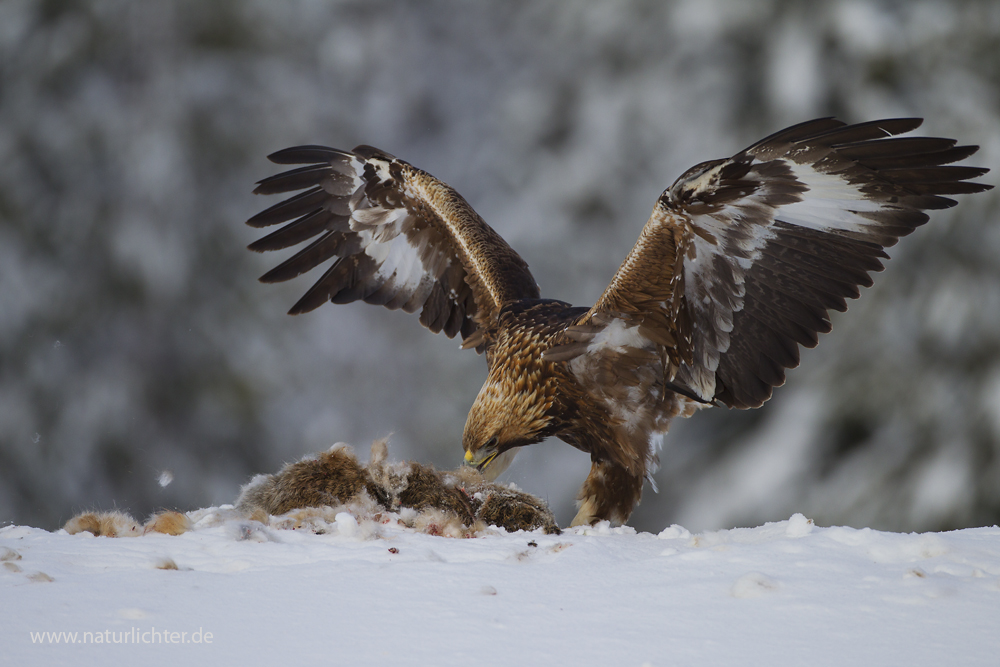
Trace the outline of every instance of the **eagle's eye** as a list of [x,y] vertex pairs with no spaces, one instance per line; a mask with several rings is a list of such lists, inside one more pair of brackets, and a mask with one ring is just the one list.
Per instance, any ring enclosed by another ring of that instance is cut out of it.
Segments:
[[488,450],[497,448],[498,444],[498,439],[496,435],[487,441],[481,448],[483,450]]

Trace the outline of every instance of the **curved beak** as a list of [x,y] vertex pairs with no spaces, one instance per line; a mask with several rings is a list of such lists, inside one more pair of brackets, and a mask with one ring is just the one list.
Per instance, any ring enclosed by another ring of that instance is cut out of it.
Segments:
[[479,451],[481,456],[477,458],[471,451],[467,451],[464,458],[466,465],[474,467],[481,473],[498,455],[498,451],[485,449]]
[[465,464],[475,468],[489,481],[493,481],[509,467],[519,448],[512,448],[501,453],[493,448],[484,448],[477,452],[478,456],[467,450],[465,456]]

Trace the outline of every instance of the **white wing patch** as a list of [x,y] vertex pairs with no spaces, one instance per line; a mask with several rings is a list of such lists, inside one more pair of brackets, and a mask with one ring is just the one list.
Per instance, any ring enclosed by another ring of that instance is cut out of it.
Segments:
[[836,230],[862,233],[879,224],[870,218],[859,214],[867,213],[873,214],[887,207],[884,203],[871,200],[854,185],[850,184],[838,175],[819,172],[809,165],[801,165],[786,161],[796,178],[808,188],[801,201],[781,206],[774,216],[787,223],[820,231]]

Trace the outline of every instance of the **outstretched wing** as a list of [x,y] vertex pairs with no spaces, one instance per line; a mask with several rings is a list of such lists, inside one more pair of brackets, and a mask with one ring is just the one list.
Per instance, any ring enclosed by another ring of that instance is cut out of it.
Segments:
[[[889,138],[919,127],[921,119],[897,119],[850,125],[828,118],[802,123],[772,135],[732,157],[694,166],[661,195],[638,241],[595,306],[568,335],[573,342],[556,351],[556,358],[582,354],[620,355],[630,348],[654,346],[662,351],[671,387],[692,398],[742,408],[761,406],[799,360],[799,345],[815,347],[818,334],[831,330],[828,310],[846,311],[846,299],[859,297],[858,287],[872,285],[869,272],[883,269],[884,250],[928,220],[925,210],[949,208],[957,202],[944,196],[980,192],[992,186],[966,181],[984,174],[987,169],[949,165],[975,153],[976,146],[956,146],[954,140],[938,138]],[[608,320],[620,323],[614,341],[600,333]]]
[[346,303],[359,300],[409,312],[420,311],[420,322],[434,333],[444,331],[449,338],[460,332],[467,346],[480,346],[479,326],[489,322],[504,304],[517,299],[539,297],[538,288],[523,259],[449,186],[407,163],[372,147],[360,146],[349,152],[318,146],[301,146],[276,152],[268,157],[273,163],[308,165],[259,181],[255,194],[272,194],[306,190],[250,218],[247,224],[258,228],[288,222],[288,224],[248,246],[252,251],[280,250],[314,239],[297,253],[260,278],[268,283],[285,281],[332,260],[323,275],[289,311],[292,315],[311,311],[327,301]]

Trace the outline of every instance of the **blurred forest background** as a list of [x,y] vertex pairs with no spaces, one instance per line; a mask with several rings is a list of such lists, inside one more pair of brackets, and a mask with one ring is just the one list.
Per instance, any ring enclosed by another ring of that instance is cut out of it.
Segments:
[[[79,509],[120,507],[141,515],[162,507],[188,509],[232,501],[247,478],[344,440],[365,460],[371,439],[392,434],[390,455],[454,467],[460,463],[463,420],[486,374],[484,359],[420,328],[416,317],[361,304],[324,307],[304,317],[283,314],[311,283],[308,276],[281,286],[263,286],[255,279],[279,260],[244,249],[260,234],[242,222],[278,199],[252,196],[253,182],[278,171],[264,156],[293,144],[376,145],[449,182],[526,258],[546,296],[591,305],[635,241],[659,193],[690,165],[731,154],[785,125],[828,114],[853,122],[892,116],[925,116],[921,132],[983,146],[970,163],[1000,172],[1000,2],[864,1],[493,2],[48,1],[6,0],[0,4],[0,524],[16,522],[54,529]],[[650,488],[631,524],[655,532],[676,521],[693,530],[756,524],[802,512],[818,522],[910,531],[992,524],[1000,519],[1000,190],[965,198],[892,249],[888,268],[826,335],[764,408],[746,412],[711,409],[674,425],[661,456],[657,495]],[[525,450],[503,478],[550,500],[562,524],[572,518],[574,494],[590,466],[586,456],[555,440]]]

